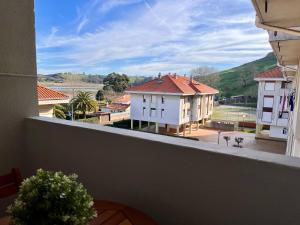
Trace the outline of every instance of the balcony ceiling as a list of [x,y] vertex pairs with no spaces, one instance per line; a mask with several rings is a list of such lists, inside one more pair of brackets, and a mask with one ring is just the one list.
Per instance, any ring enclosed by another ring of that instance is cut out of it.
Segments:
[[299,64],[300,56],[299,51],[300,53],[300,40],[288,40],[284,41],[272,41],[270,42],[273,49],[275,53],[280,64],[284,66],[292,66],[297,65]]
[[298,0],[267,0],[267,10],[266,7],[266,0],[252,0],[253,4],[260,19],[262,23],[269,25],[282,27],[284,28],[299,27],[300,25],[300,15],[299,11],[300,7],[300,1]]

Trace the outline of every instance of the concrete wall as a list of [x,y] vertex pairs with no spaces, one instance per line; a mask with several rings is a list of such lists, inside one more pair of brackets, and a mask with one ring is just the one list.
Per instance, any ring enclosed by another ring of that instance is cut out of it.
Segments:
[[68,173],[77,173],[83,183],[96,199],[107,199],[125,203],[141,210],[155,218],[162,225],[197,225],[201,224],[218,225],[230,224],[239,225],[267,224],[278,225],[286,224],[295,225],[300,222],[300,194],[300,163],[299,159],[244,149],[229,149],[224,150],[216,145],[183,139],[101,126],[97,125],[74,123],[68,121],[45,118],[34,118],[26,121],[27,146],[26,157],[28,163],[26,174],[31,175],[38,168],[61,170]]
[[35,46],[34,17],[33,0],[0,0],[0,25],[1,29],[0,40],[0,101],[1,105],[0,116],[0,154],[1,158],[0,167],[0,175],[9,171],[11,167],[22,167],[22,162],[24,146],[24,142],[23,121],[25,117],[36,115],[38,114],[37,106],[36,87],[36,69]]

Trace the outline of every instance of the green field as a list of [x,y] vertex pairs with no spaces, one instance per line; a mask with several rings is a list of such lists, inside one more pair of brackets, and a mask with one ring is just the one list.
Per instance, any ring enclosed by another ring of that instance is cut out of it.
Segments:
[[214,108],[214,112],[212,116],[213,121],[214,120],[231,121],[256,121],[256,110],[255,108],[245,107],[233,106],[221,105],[219,106],[215,106]]

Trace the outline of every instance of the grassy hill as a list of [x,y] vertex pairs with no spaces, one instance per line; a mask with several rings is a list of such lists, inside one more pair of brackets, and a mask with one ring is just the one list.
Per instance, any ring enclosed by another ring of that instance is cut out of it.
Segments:
[[[77,85],[79,84],[83,85],[85,84],[89,85],[96,84],[103,84],[103,79],[107,76],[105,75],[88,75],[84,73],[82,74],[77,74],[68,72],[66,73],[60,73],[45,75],[39,74],[38,77],[38,81],[42,83],[49,84],[57,85],[61,84],[62,85],[73,84]],[[142,83],[150,79],[149,77],[139,76],[129,76],[130,84],[137,84]]]
[[253,80],[255,74],[275,67],[277,62],[274,53],[270,53],[263,58],[262,58],[231,69],[223,71],[217,73],[204,76],[198,76],[194,78],[201,82],[205,83],[218,89],[221,95],[228,97],[238,95],[246,95],[254,97],[257,97],[257,82]]
[[107,76],[101,75],[89,75],[83,74],[65,73],[59,73],[55,74],[43,75],[38,75],[38,81],[41,82],[45,83],[49,82],[54,83],[60,83],[77,82],[90,83],[97,84],[101,84],[103,83],[103,79]]

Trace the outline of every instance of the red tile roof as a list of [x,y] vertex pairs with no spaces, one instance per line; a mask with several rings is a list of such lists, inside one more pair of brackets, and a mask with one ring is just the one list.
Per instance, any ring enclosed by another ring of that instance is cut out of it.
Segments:
[[201,93],[210,94],[215,94],[219,91],[215,89],[206,85],[193,80],[190,83],[190,79],[191,78],[174,74],[172,75],[168,75],[162,76],[159,80],[159,78],[146,82],[143,84],[131,87],[132,88],[127,89],[128,92],[159,92],[170,93],[191,94]]
[[128,108],[130,105],[128,104],[123,104],[114,103],[110,104],[106,106],[105,107],[105,108],[112,109],[120,109],[120,110],[124,109],[124,110]]
[[131,99],[129,94],[126,94],[124,95],[114,99],[113,101],[118,103],[123,102],[125,103],[130,101],[130,99]]
[[64,100],[69,98],[69,96],[63,93],[56,91],[53,90],[43,86],[39,85],[37,85],[38,99],[39,100]]
[[270,78],[274,79],[273,78],[283,79],[284,77],[284,76],[280,68],[281,67],[274,67],[276,68],[266,71],[265,71],[261,73],[256,74],[255,77],[256,78],[265,79]]

